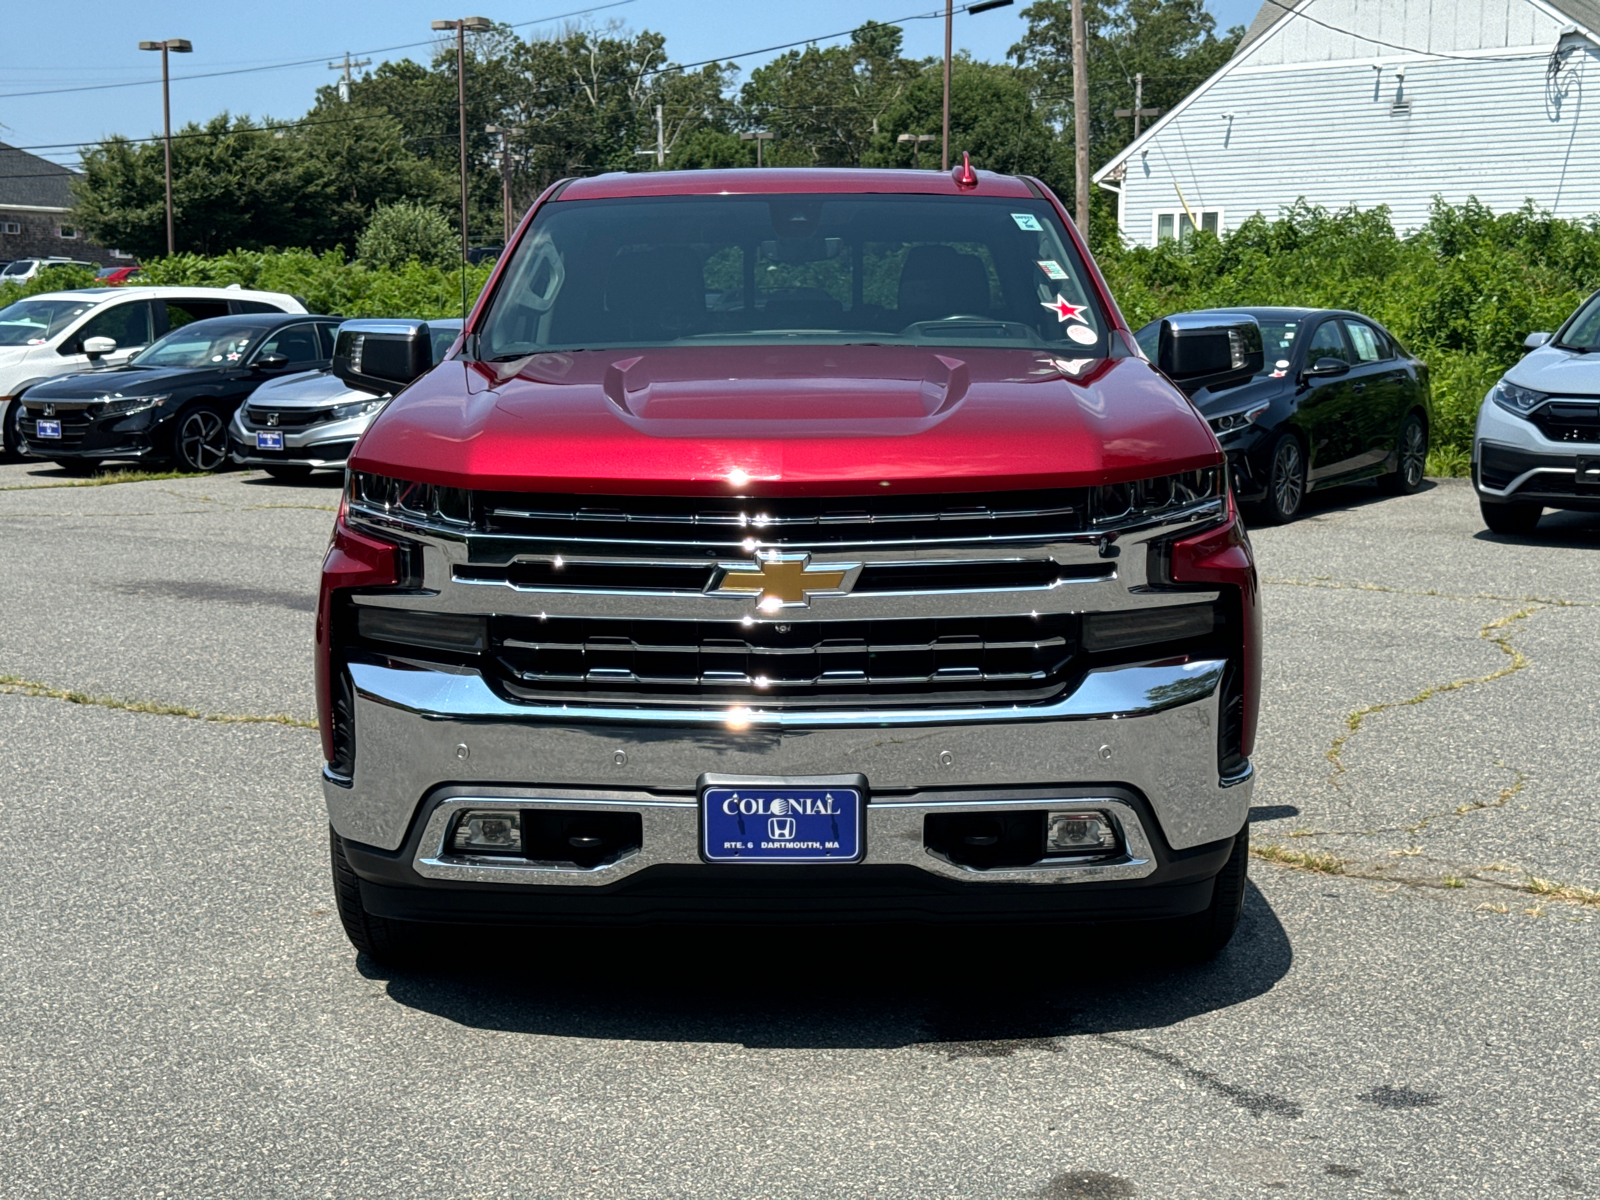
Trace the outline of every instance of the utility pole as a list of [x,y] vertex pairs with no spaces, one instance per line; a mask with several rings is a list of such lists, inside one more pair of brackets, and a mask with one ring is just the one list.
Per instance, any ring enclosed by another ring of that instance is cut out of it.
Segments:
[[[944,27],[944,37],[941,170],[948,172],[950,168],[951,89],[954,0],[947,0]],[[1015,0],[978,0],[978,2],[963,5],[964,11],[972,15],[1011,5]]]
[[339,85],[339,95],[342,102],[349,102],[351,93],[352,69],[370,65],[371,59],[352,61],[347,50],[342,63],[328,63],[328,69],[343,72],[343,78]]
[[1086,239],[1089,235],[1090,201],[1088,81],[1086,63],[1086,34],[1082,0],[1072,0],[1073,77],[1074,129],[1076,172],[1076,219],[1080,234]]
[[183,53],[192,52],[192,43],[186,39],[168,39],[160,41],[139,41],[139,49],[146,51],[160,51],[162,56],[165,169],[165,208],[168,256],[175,254],[175,239],[173,195],[172,151],[170,122],[169,51]]
[[503,218],[503,232],[502,249],[509,244],[512,232],[513,220],[509,150],[509,136],[524,132],[523,127],[508,127],[492,124],[485,126],[485,131],[492,135],[499,135],[501,142],[499,164],[502,182]]
[[1125,118],[1132,117],[1134,123],[1133,128],[1133,137],[1136,142],[1140,135],[1140,121],[1142,117],[1158,117],[1163,110],[1157,107],[1145,108],[1142,103],[1142,72],[1135,75],[1135,103],[1133,109],[1116,109],[1113,114],[1118,118]]
[[466,125],[464,36],[466,31],[485,32],[492,28],[492,22],[487,18],[479,16],[453,20],[433,21],[430,26],[434,31],[454,30],[457,34],[458,112],[460,175],[461,281],[463,320],[467,315],[467,283],[466,270],[469,260],[467,139]]
[[654,107],[657,137],[655,149],[636,149],[634,153],[638,156],[655,157],[658,170],[663,168],[665,156],[664,121],[663,105],[659,103]]
[[764,167],[762,148],[765,141],[771,140],[775,136],[768,130],[740,132],[740,141],[755,141],[757,150],[758,168]]

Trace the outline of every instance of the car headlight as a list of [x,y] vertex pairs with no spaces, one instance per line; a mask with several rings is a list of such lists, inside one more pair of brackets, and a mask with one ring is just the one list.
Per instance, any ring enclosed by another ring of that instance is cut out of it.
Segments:
[[1267,411],[1269,404],[1261,403],[1246,409],[1207,418],[1214,433],[1220,436],[1238,431],[1253,423]]
[[1502,378],[1491,391],[1491,398],[1502,407],[1518,415],[1524,415],[1549,398],[1549,394],[1522,387]]
[[346,497],[351,506],[387,516],[438,521],[457,526],[473,524],[473,494],[467,490],[424,484],[361,472],[352,471],[347,474]]
[[1168,517],[1222,497],[1226,488],[1225,470],[1221,467],[1210,467],[1195,471],[1096,487],[1090,491],[1090,512],[1092,525],[1102,527],[1157,523]]
[[332,420],[346,420],[378,411],[387,403],[387,399],[380,398],[347,404],[336,407],[332,410],[331,416]]
[[99,415],[122,415],[142,411],[155,406],[170,398],[168,394],[133,397],[111,396],[105,397],[98,402]]

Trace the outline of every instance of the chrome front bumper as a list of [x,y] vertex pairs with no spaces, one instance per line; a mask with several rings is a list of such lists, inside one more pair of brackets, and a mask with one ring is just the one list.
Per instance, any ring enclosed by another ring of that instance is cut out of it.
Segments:
[[[372,413],[344,420],[259,431],[282,433],[284,450],[280,452],[258,453],[255,446],[256,426],[244,424],[244,405],[235,411],[228,428],[230,455],[235,464],[262,466],[273,465],[321,468],[344,468],[349,450],[378,414]],[[337,449],[339,453],[330,457],[328,449]]]
[[[1140,877],[1152,871],[1150,844],[1156,835],[1115,792],[1129,790],[1145,797],[1167,845],[1176,851],[1232,837],[1244,825],[1249,807],[1251,774],[1223,781],[1217,771],[1219,689],[1225,663],[1205,660],[1126,666],[1090,672],[1074,690],[1044,705],[956,709],[807,711],[736,709],[701,710],[529,705],[504,700],[476,673],[361,662],[348,664],[355,695],[355,770],[348,782],[325,774],[324,786],[332,827],[346,840],[393,852],[404,845],[420,811],[427,808],[412,867],[425,878],[531,885],[606,884],[659,863],[699,863],[697,781],[707,773],[772,779],[860,773],[869,782],[865,863],[907,865],[964,881],[1050,884]],[[1091,807],[1110,810],[1122,828],[1125,852],[1116,860],[982,871],[958,867],[923,848],[922,817],[952,808],[940,793],[965,792],[955,810]],[[644,846],[632,856],[593,871],[452,860],[444,848],[451,810],[472,805],[571,808],[593,803],[605,810],[639,812],[644,824]]]

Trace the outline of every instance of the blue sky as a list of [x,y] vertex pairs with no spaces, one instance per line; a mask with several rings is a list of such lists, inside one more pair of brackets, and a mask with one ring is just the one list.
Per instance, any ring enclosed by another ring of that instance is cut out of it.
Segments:
[[[428,46],[382,51],[431,38],[430,20],[469,14],[520,24],[559,16],[604,0],[538,0],[534,3],[470,0],[467,12],[459,15],[435,0],[398,0],[361,4],[323,0],[273,0],[266,4],[236,5],[197,0],[168,0],[159,10],[116,0],[58,0],[48,6],[49,22],[32,21],[33,33],[10,39],[0,72],[0,140],[70,164],[77,145],[117,132],[140,137],[161,131],[159,57],[136,49],[139,41],[186,36],[195,45],[192,55],[173,55],[173,126],[222,112],[294,117],[308,109],[316,87],[337,77],[325,65],[348,50],[359,57],[424,59]],[[782,4],[767,0],[629,0],[576,19],[597,22],[613,19],[666,34],[668,50],[678,62],[715,58],[845,31],[868,19],[890,21],[943,10],[937,0],[811,0],[804,4]],[[1020,16],[1027,0],[1006,9],[955,18],[955,45],[981,58],[1000,59],[1026,28]],[[904,19],[907,54],[928,57],[942,51],[942,20]],[[1206,0],[1220,28],[1249,23],[1259,5],[1258,0]],[[20,95],[140,80],[135,86]],[[737,60],[746,70],[772,57],[769,52]],[[210,78],[181,79],[186,75],[264,67]],[[46,36],[45,27],[58,31],[75,30],[81,37]],[[560,21],[525,28],[559,29]]]

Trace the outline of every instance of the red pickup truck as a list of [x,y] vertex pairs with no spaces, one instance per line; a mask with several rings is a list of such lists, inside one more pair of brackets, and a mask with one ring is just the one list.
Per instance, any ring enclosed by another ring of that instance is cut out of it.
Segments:
[[557,183],[530,211],[445,361],[431,367],[425,322],[346,322],[334,369],[353,386],[398,394],[357,445],[325,564],[317,623],[317,684],[338,911],[356,949],[391,961],[415,952],[428,925],[734,922],[1167,920],[1185,954],[1211,956],[1233,935],[1245,887],[1251,750],[1259,696],[1260,624],[1255,570],[1216,440],[1184,392],[1249,378],[1261,365],[1260,333],[1248,316],[1172,317],[1162,327],[1156,368],[1139,349],[1062,204],[1037,181],[963,169],[951,172],[765,169],[613,175]]

